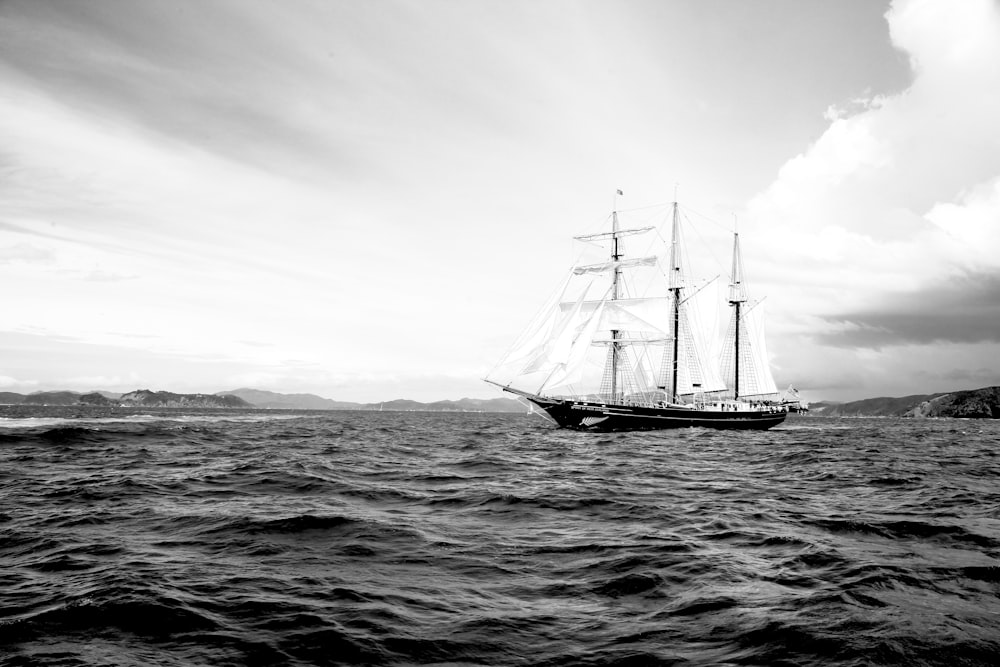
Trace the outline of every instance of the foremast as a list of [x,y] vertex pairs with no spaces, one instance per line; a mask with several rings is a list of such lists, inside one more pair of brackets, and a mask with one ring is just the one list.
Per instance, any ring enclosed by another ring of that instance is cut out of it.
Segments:
[[[611,245],[612,281],[610,300],[615,301],[620,298],[620,290],[621,270],[620,259],[622,255],[619,244],[619,234],[620,230],[617,209],[612,212],[612,241]],[[621,350],[619,339],[621,333],[619,329],[611,329],[611,339],[609,352],[610,376],[610,397],[613,402],[617,400],[618,385],[617,380],[618,375],[619,357]]]
[[[617,197],[623,194],[621,190],[617,190],[612,215],[612,229],[608,232],[574,237],[578,240],[585,241],[610,240],[610,263],[575,267],[574,273],[586,273],[605,270],[610,272],[610,289],[602,301],[606,301],[613,312],[617,307],[609,304],[625,304],[630,302],[623,270],[636,267],[656,265],[656,256],[626,259],[622,237],[650,232],[653,227],[622,229],[617,208]],[[628,391],[635,391],[637,383],[632,375],[625,352],[627,346],[645,341],[629,339],[619,320],[611,316],[612,326],[604,330],[610,332],[610,339],[593,342],[607,344],[608,350],[599,391],[609,402],[617,403],[625,402]]]

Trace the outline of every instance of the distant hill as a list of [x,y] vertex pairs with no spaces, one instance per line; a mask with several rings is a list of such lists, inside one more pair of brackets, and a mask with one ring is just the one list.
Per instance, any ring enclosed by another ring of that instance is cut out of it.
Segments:
[[178,408],[252,408],[253,406],[236,396],[227,395],[197,394],[180,394],[162,391],[138,390],[133,392],[120,395],[113,394],[109,395],[103,392],[94,392],[77,396],[74,404],[107,407]]
[[25,396],[21,394],[12,392],[0,392],[0,405],[8,405],[19,404],[23,402]]
[[937,396],[927,400],[909,411],[905,416],[912,417],[944,417],[967,418],[1000,418],[1000,387],[995,386],[973,390],[954,392]]
[[899,398],[881,397],[843,403],[818,402],[810,404],[810,414],[821,416],[880,416],[905,417],[1000,418],[1000,387],[989,387],[980,389],[924,395],[913,395]]
[[65,391],[48,391],[44,392],[35,392],[24,397],[20,404],[27,405],[74,405],[78,403],[80,394],[75,392]]
[[107,397],[101,392],[91,392],[93,393],[84,394],[78,397],[78,403],[83,405],[108,407],[118,405],[118,402]]
[[369,410],[414,411],[445,412],[482,412],[499,413],[514,412],[521,413],[526,412],[526,408],[516,400],[503,398],[481,399],[462,398],[456,401],[447,400],[425,403],[403,399],[363,405],[358,409]]
[[928,395],[914,395],[903,397],[881,397],[865,399],[843,403],[819,402],[810,404],[809,409],[811,415],[830,416],[902,416],[908,411],[921,403],[942,395],[943,394],[932,394]]
[[220,392],[216,395],[232,395],[240,398],[255,407],[270,409],[335,410],[340,409],[363,409],[362,404],[356,403],[336,401],[311,394],[285,394],[248,388],[241,388],[230,391]]
[[128,407],[207,408],[250,408],[254,406],[237,396],[229,395],[197,394],[179,394],[163,391],[140,390],[124,394],[115,402],[119,405]]
[[[71,391],[43,391],[26,395],[13,392],[0,392],[0,405],[14,405],[18,404],[29,405],[77,405],[85,394]],[[121,395],[103,391],[92,393],[107,398],[116,398]]]

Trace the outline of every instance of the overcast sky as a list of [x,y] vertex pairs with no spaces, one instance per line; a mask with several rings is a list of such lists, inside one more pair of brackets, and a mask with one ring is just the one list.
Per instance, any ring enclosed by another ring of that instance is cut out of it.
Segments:
[[639,207],[679,199],[725,225],[738,218],[746,270],[755,296],[765,296],[771,361],[779,387],[794,383],[809,399],[852,399],[1000,385],[1000,8],[995,0],[792,0],[440,1],[93,0],[88,2],[7,1],[0,4],[0,391],[67,389],[218,391],[245,386],[360,401],[493,397],[498,393],[480,381],[555,287],[572,259],[571,235],[595,231],[621,187],[620,207]]

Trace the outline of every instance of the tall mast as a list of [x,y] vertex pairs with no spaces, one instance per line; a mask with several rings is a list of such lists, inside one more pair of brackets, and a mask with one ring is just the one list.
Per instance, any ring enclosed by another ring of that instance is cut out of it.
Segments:
[[[612,214],[612,231],[575,237],[580,241],[611,240],[611,261],[574,267],[574,274],[598,273],[611,272],[611,286],[603,298],[612,301],[627,299],[628,286],[625,280],[624,270],[634,266],[652,266],[656,264],[656,256],[624,259],[625,252],[622,241],[623,237],[652,231],[654,227],[622,229],[620,225],[616,199]],[[603,343],[610,343],[601,380],[599,393],[613,401],[624,397],[625,393],[637,384],[631,376],[631,369],[626,362],[624,332],[622,320],[604,324],[610,328],[611,339],[599,341]],[[594,327],[599,326],[601,319],[594,322]],[[591,316],[601,317],[595,310]],[[617,195],[622,195],[622,191],[618,190]]]
[[[612,252],[611,257],[613,265],[611,300],[619,300],[619,289],[620,269],[618,262],[621,256],[619,245],[619,224],[617,210],[613,210],[612,223]],[[617,341],[621,331],[612,328],[611,333],[611,401],[615,400],[617,393],[618,362],[620,345]]]
[[729,304],[734,307],[734,384],[734,399],[739,399],[740,356],[741,304],[747,300],[746,290],[742,283],[742,262],[739,244],[739,235],[734,230],[734,240],[732,270],[732,281],[730,288]]
[[680,265],[679,232],[678,206],[675,199],[673,203],[671,248],[670,257],[669,289],[673,295],[673,347],[671,379],[671,402],[677,403],[679,361],[678,357],[679,349],[680,308],[682,281]]

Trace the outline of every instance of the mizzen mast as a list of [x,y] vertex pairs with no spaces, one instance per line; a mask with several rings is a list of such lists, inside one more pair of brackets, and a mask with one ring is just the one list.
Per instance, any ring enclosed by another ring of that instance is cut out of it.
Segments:
[[741,322],[741,305],[747,301],[747,292],[743,282],[743,271],[738,232],[734,231],[734,241],[730,292],[728,302],[734,309],[734,370],[733,387],[734,399],[738,399],[740,395],[740,372],[741,342],[740,338]]

